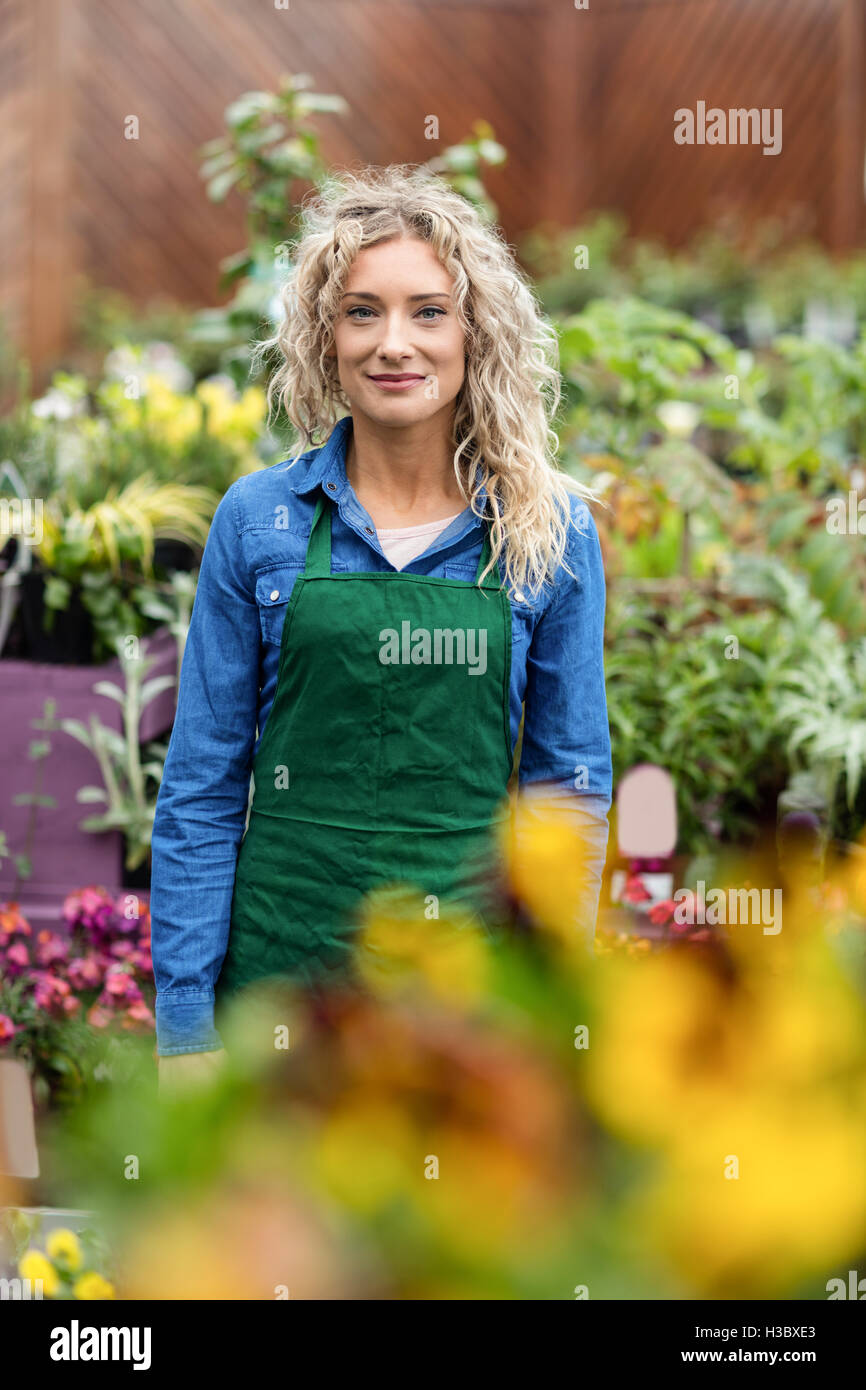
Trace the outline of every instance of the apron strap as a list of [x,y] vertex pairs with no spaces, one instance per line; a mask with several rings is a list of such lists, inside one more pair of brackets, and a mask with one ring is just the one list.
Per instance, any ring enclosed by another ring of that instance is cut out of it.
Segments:
[[313,578],[329,577],[331,573],[331,543],[330,508],[326,519],[326,524],[320,524],[325,505],[325,495],[320,492],[316,504],[306,555],[304,575]]
[[[304,576],[312,578],[330,577],[331,573],[331,507],[324,519],[326,498],[321,492],[317,500],[306,554]],[[475,575],[476,584],[489,561],[491,554],[490,529],[485,525],[482,549]],[[482,587],[486,589],[500,589],[501,571],[498,563],[485,578]]]

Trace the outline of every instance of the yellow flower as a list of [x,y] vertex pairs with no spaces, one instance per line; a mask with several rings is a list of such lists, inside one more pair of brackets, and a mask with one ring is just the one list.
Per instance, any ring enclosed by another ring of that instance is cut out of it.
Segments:
[[207,407],[207,427],[210,434],[216,437],[250,442],[256,439],[261,432],[266,404],[264,391],[257,387],[248,387],[236,401],[223,384],[212,381],[203,381],[197,385],[195,394]]
[[51,1259],[66,1266],[72,1271],[80,1269],[82,1262],[82,1255],[80,1243],[76,1234],[67,1228],[57,1228],[49,1233],[45,1242],[47,1252]]
[[19,1262],[19,1273],[21,1277],[32,1281],[41,1280],[43,1294],[48,1297],[52,1297],[59,1287],[60,1281],[57,1273],[54,1267],[43,1252],[33,1249],[27,1251]]
[[76,1299],[85,1300],[108,1300],[116,1298],[114,1286],[96,1271],[86,1271],[76,1280],[73,1287],[73,1292]]
[[405,1199],[422,1179],[424,1154],[423,1141],[416,1129],[412,1116],[398,1106],[369,1093],[355,1096],[329,1115],[319,1134],[315,1156],[315,1178],[344,1208],[371,1217]]
[[586,893],[586,869],[588,846],[567,806],[540,794],[532,795],[527,791],[513,801],[509,815],[497,829],[499,848],[513,893],[526,907],[540,928],[563,949],[565,962],[579,969],[588,962],[578,921],[578,911]]
[[729,996],[723,983],[687,953],[666,951],[640,957],[613,952],[594,963],[594,1018],[590,1024],[590,1046],[584,1054],[586,1094],[597,1112],[614,1130],[637,1142],[668,1143],[697,1122],[733,1089],[747,1066],[751,1039],[738,1000]]
[[358,970],[368,987],[381,996],[399,994],[409,982],[421,981],[433,996],[454,1005],[470,1005],[483,995],[488,977],[489,958],[486,940],[468,913],[442,901],[442,918],[427,916],[428,908],[420,894],[394,886],[381,888],[367,896],[363,909],[363,924],[356,961]]
[[678,1147],[626,1212],[629,1225],[675,1262],[693,1286],[714,1297],[782,1297],[802,1280],[855,1257],[866,1239],[866,1191],[861,1180],[866,1156],[866,1125],[861,1104],[852,1105],[850,1095],[838,1098],[813,1095],[785,1098],[767,1092],[732,1098],[681,1137]]

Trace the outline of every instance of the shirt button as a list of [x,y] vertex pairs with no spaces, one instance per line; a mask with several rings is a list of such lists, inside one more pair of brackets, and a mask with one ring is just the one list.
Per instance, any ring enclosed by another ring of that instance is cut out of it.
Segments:
[[374,533],[372,528],[366,525],[365,529],[366,533],[371,535]]
[[330,491],[336,491],[336,484],[333,482],[328,482],[326,486]]
[[280,597],[280,591],[275,589],[275,590],[271,591],[270,596],[271,601],[274,601]]

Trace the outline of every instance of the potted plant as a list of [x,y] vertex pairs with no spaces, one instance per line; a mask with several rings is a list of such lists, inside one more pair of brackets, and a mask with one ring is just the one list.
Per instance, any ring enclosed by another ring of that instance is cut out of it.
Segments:
[[152,1035],[155,1026],[152,1007],[155,995],[150,947],[150,919],[147,904],[132,893],[118,896],[92,885],[66,896],[62,912],[65,931],[35,930],[15,902],[0,903],[0,1060],[25,1068],[31,1087],[37,1115],[50,1108],[72,1104],[85,1089],[112,1076],[123,1078],[125,1061],[132,1056],[127,1040],[134,1035]]

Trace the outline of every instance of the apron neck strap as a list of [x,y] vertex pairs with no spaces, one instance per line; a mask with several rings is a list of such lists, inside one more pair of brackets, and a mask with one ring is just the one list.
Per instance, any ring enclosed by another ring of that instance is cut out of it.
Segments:
[[[331,573],[331,524],[332,510],[329,506],[324,517],[326,500],[324,493],[320,493],[317,500],[306,555],[304,575],[311,578],[329,577]],[[475,576],[476,584],[489,561],[491,555],[490,526],[485,524],[483,545]],[[498,563],[485,578],[482,587],[486,589],[499,589],[501,574]]]
[[326,524],[320,524],[325,505],[325,497],[323,493],[318,494],[306,555],[304,576],[316,578],[327,577],[331,575],[331,543],[330,508],[326,517]]

